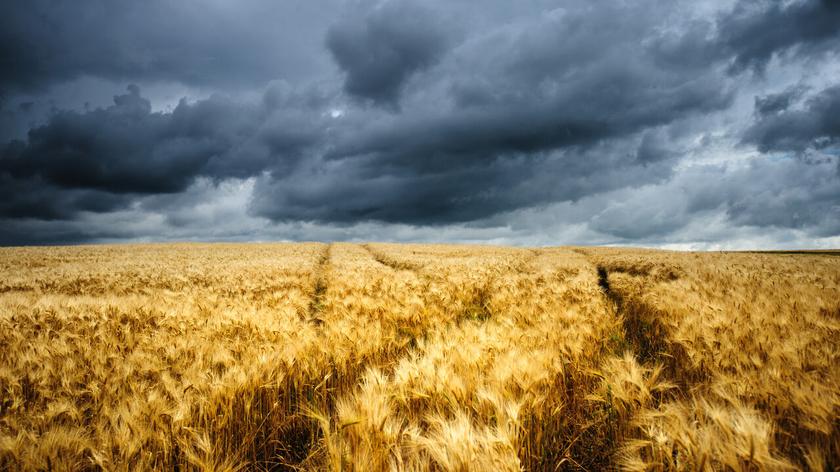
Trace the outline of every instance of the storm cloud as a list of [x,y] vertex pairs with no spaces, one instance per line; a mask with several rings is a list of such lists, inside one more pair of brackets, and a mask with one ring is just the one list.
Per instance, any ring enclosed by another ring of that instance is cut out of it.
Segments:
[[733,64],[736,69],[749,68],[763,70],[774,54],[787,53],[807,57],[817,56],[836,49],[840,44],[840,3],[836,0],[797,0],[790,2],[784,2],[773,0],[740,0],[734,9],[720,20],[720,34],[722,43],[734,53]]
[[326,44],[337,63],[345,73],[344,89],[348,94],[380,104],[396,105],[405,82],[415,73],[430,66],[439,59],[446,45],[448,33],[434,13],[418,4],[392,1],[374,6],[360,18],[356,15],[341,20],[332,26],[327,33]]
[[[5,244],[141,239],[364,239],[425,240],[438,233],[451,240],[539,243],[717,244],[728,231],[743,238],[752,228],[795,233],[803,245],[837,238],[840,229],[822,220],[840,206],[837,141],[840,137],[840,59],[840,7],[833,1],[618,2],[529,1],[516,3],[385,1],[212,3],[199,5],[188,2],[35,2],[4,6],[0,23],[0,136],[11,138],[0,144],[0,239]],[[689,237],[704,221],[714,221],[721,231]],[[81,84],[97,84],[90,97],[70,95]],[[172,101],[167,90],[179,90],[187,96]],[[113,89],[110,103],[102,99],[102,87]]]
[[840,85],[835,85],[810,96],[800,105],[794,105],[790,91],[757,99],[756,104],[758,119],[745,133],[745,140],[756,145],[762,152],[775,151],[791,151],[800,153],[810,149],[820,150],[836,146],[840,141]]
[[142,80],[170,80],[196,85],[213,84],[227,87],[256,86],[277,78],[301,78],[327,68],[329,61],[317,53],[323,33],[328,24],[320,13],[324,9],[335,8],[335,2],[312,2],[293,0],[280,5],[271,1],[226,2],[189,0],[174,2],[163,0],[136,2],[129,0],[86,0],[81,2],[42,0],[3,3],[0,19],[0,92],[41,88],[82,76],[96,76],[131,82]]

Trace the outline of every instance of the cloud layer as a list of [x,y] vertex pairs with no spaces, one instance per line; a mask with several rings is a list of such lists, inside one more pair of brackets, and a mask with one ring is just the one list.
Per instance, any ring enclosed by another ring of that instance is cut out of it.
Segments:
[[[840,233],[840,150],[840,83],[836,82],[840,41],[840,6],[834,1],[802,0],[784,3],[753,0],[713,3],[640,1],[548,2],[427,2],[390,0],[374,2],[213,2],[198,9],[190,3],[34,2],[3,7],[0,34],[0,120],[9,139],[0,146],[0,244],[51,243],[132,239],[378,239],[480,241],[532,244],[617,243],[710,247],[753,244],[771,246],[832,244]],[[69,85],[93,78],[114,89],[112,103],[68,95]],[[161,103],[154,90],[188,90],[183,99]],[[77,106],[55,106],[76,99]]]

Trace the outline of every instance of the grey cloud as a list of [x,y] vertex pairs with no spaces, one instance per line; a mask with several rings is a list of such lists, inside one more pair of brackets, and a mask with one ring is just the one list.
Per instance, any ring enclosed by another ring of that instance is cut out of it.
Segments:
[[447,104],[430,111],[420,110],[403,117],[373,123],[353,136],[352,140],[338,147],[331,157],[350,155],[379,155],[390,165],[405,165],[420,169],[492,160],[502,153],[535,152],[592,143],[673,121],[687,115],[707,113],[727,107],[731,98],[726,81],[710,67],[657,62],[657,51],[637,46],[659,35],[650,19],[624,21],[630,12],[611,3],[596,9],[587,7],[573,8],[553,16],[535,17],[486,35],[453,53],[439,68],[445,76],[438,79],[450,85],[451,96],[438,98],[437,102]]
[[731,228],[748,227],[771,229],[792,229],[804,231],[814,237],[832,236],[840,232],[840,176],[834,170],[835,162],[810,163],[791,158],[779,160],[754,160],[749,165],[732,168],[717,166],[699,166],[679,172],[669,181],[635,190],[630,194],[626,191],[620,191],[612,196],[611,202],[588,222],[593,230],[617,237],[624,241],[655,238],[664,240],[695,222],[711,219],[715,215],[721,215]]
[[129,87],[129,93],[115,96],[113,106],[84,113],[66,111],[55,114],[46,125],[30,130],[26,145],[17,142],[7,147],[0,162],[0,170],[16,178],[42,177],[45,181],[60,187],[97,189],[115,193],[134,192],[145,193],[181,191],[193,176],[214,156],[230,146],[218,126],[218,104],[205,102],[194,107],[183,102],[172,114],[152,113],[149,101],[140,96],[137,87]]
[[807,229],[820,236],[835,235],[840,231],[840,175],[836,172],[837,162],[826,161],[816,164],[793,159],[788,159],[777,163],[763,165],[757,164],[738,175],[737,185],[731,185],[724,193],[727,197],[727,212],[733,224],[766,227],[778,227],[800,229]]
[[785,111],[789,108],[807,92],[807,87],[801,86],[793,86],[779,93],[755,97],[755,112],[759,115],[768,115]]
[[321,36],[329,20],[320,13],[333,6],[330,0],[318,3],[301,0],[280,3],[268,1],[230,2],[170,1],[91,0],[75,1],[33,0],[24,2],[4,2],[0,16],[0,91],[27,90],[86,75],[122,80],[171,80],[190,84],[224,86],[254,86],[281,77],[296,81],[328,69],[328,59],[318,54]]
[[[836,235],[840,228],[819,219],[836,214],[840,92],[831,82],[838,58],[831,50],[838,43],[836,2],[737,0],[733,9],[697,2],[550,1],[418,2],[407,0],[340,2],[195,2],[36,2],[4,5],[0,17],[0,123],[0,241],[65,242],[130,238],[191,238],[201,232],[220,238],[359,238],[385,227],[395,239],[436,237],[551,239],[543,228],[504,230],[520,214],[553,219],[557,234],[592,237],[601,242],[669,241],[713,219],[719,228],[775,228],[818,237]],[[134,86],[106,106],[101,92],[117,82],[167,87],[201,99],[185,100],[162,111]],[[78,111],[63,95],[53,111],[44,96],[73,94],[76,89],[96,104]],[[761,153],[792,152],[809,159],[760,156],[743,166],[754,146]],[[699,166],[693,161],[733,161],[733,166]],[[574,217],[550,213],[557,208],[573,209]],[[783,65],[766,67],[772,57],[783,57]],[[754,99],[754,114],[742,108]],[[757,97],[755,90],[779,91]],[[787,75],[770,76],[784,66]]]
[[753,125],[745,131],[744,142],[754,144],[763,152],[778,151],[803,152],[809,149],[823,149],[836,144],[840,139],[840,85],[835,85],[812,95],[806,99],[803,106],[795,108],[781,108],[774,113],[763,113],[766,101],[779,100],[774,97],[757,99],[756,106],[759,116]]
[[[402,114],[356,120],[348,113],[346,129],[337,135],[322,159],[308,174],[260,182],[256,189],[254,212],[280,221],[309,218],[320,221],[350,221],[363,219],[420,224],[471,221],[501,212],[557,200],[580,198],[588,193],[647,183],[668,173],[667,139],[655,134],[638,134],[687,117],[700,116],[728,107],[732,94],[721,69],[659,60],[659,49],[637,46],[661,38],[653,18],[630,20],[628,6],[604,2],[599,9],[573,5],[562,12],[530,17],[485,33],[453,51],[423,77],[428,87],[418,97],[406,96]],[[656,163],[656,168],[637,172],[633,165]],[[547,174],[555,178],[544,186],[533,185]],[[429,98],[439,105],[431,109],[424,105]],[[599,182],[600,187],[580,182]]]
[[668,142],[661,132],[653,131],[646,131],[643,135],[639,145],[636,151],[636,160],[643,164],[660,161],[666,159],[674,154],[668,147]]
[[[116,98],[113,106],[88,112],[62,112],[30,132],[28,141],[7,146],[0,169],[17,180],[37,178],[56,188],[142,194],[181,192],[198,177],[218,179],[261,176],[254,191],[252,213],[280,221],[303,220],[334,222],[366,220],[421,224],[474,221],[502,212],[655,181],[668,175],[667,140],[649,129],[724,109],[733,98],[723,71],[689,61],[661,60],[661,32],[655,17],[633,17],[631,6],[603,1],[597,8],[575,4],[543,15],[520,16],[515,22],[478,32],[423,75],[425,88],[405,96],[402,113],[394,114],[357,107],[328,91],[305,92],[279,84],[268,89],[259,104],[245,105],[217,96],[191,104],[182,101],[171,113],[153,113],[136,88]],[[365,51],[367,41],[397,48],[380,56],[374,47],[372,63],[363,61],[347,66],[350,85],[356,72],[382,74],[398,82],[378,84],[375,78],[359,78],[383,94],[370,99],[392,100],[406,78],[426,65],[439,46],[436,16],[405,3],[388,2],[355,19],[361,23],[339,24],[328,37],[344,39]],[[344,108],[342,118],[332,121],[323,116],[335,105]],[[408,52],[409,62],[388,62]]]
[[789,3],[775,0],[740,0],[732,11],[721,17],[719,21],[720,43],[734,53],[733,67],[736,71],[751,67],[761,72],[774,54],[792,51],[796,54],[807,56],[836,50],[840,42],[840,3],[836,0],[796,0]]
[[691,215],[682,209],[682,202],[678,199],[664,198],[660,188],[659,194],[655,196],[648,194],[647,198],[656,199],[637,206],[623,202],[608,207],[592,217],[589,226],[593,230],[625,240],[640,240],[669,234],[686,225],[691,219]]
[[[108,192],[89,189],[63,189],[49,183],[38,177],[23,179],[12,178],[7,175],[0,174],[0,217],[17,218],[35,218],[47,221],[69,219],[76,217],[81,211],[100,212],[108,212],[127,207],[131,202],[130,196],[125,194],[113,194]],[[11,229],[14,224],[8,223],[5,228]]]
[[[27,141],[11,141],[4,149],[0,158],[0,173],[16,190],[11,192],[2,214],[54,218],[71,217],[78,211],[108,211],[123,204],[129,194],[134,195],[181,192],[197,178],[202,176],[217,180],[248,177],[271,169],[283,173],[301,159],[303,149],[319,141],[317,115],[308,118],[306,109],[282,108],[275,109],[265,105],[245,105],[217,95],[192,104],[182,101],[171,113],[155,112],[136,86],[129,86],[128,93],[115,96],[113,106],[83,112],[59,111],[44,125],[30,130]],[[62,200],[62,204],[47,205],[52,200]]]
[[415,73],[430,66],[440,58],[447,44],[449,32],[445,29],[442,20],[419,2],[412,3],[400,0],[391,0],[380,4],[361,15],[353,13],[332,26],[327,33],[326,44],[333,57],[345,74],[344,89],[348,94],[380,104],[396,106],[404,84]]
[[257,181],[252,209],[255,214],[279,221],[306,220],[345,223],[368,220],[410,224],[439,225],[480,220],[500,213],[556,201],[575,200],[589,194],[660,181],[670,175],[670,165],[661,162],[645,167],[635,165],[633,158],[620,153],[619,149],[630,147],[632,140],[593,145],[586,149],[572,149],[540,154],[509,154],[471,165],[453,161],[452,167],[419,172],[410,167],[385,168],[376,163],[378,158],[359,158],[330,161],[305,173],[294,174],[286,178],[265,178]]

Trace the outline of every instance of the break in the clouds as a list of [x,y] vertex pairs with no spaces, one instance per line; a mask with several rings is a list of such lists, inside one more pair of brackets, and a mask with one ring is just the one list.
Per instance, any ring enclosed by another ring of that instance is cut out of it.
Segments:
[[181,2],[15,1],[0,9],[0,244],[189,239],[242,240],[309,239],[455,241],[539,244],[639,244],[672,247],[837,246],[840,239],[840,4],[834,0],[669,2],[645,1],[379,1],[188,1]]

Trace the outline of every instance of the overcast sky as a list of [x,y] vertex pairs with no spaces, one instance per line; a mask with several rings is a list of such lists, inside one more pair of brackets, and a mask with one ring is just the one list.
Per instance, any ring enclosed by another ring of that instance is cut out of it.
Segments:
[[149,0],[31,0],[3,2],[0,8],[0,245],[183,240],[349,240],[474,242],[529,245],[620,244],[702,249],[840,247],[840,0],[606,1],[487,0],[361,1],[335,0]]

